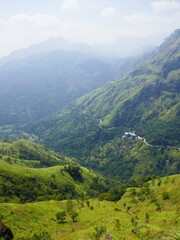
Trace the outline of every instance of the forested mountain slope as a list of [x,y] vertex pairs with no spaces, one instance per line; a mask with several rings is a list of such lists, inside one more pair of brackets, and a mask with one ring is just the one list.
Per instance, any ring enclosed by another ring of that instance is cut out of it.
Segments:
[[[125,77],[116,82],[112,82],[77,100],[52,117],[34,124],[22,128],[29,132],[37,135],[49,146],[57,151],[61,151],[72,156],[80,158],[82,162],[87,164],[87,166],[92,166],[92,160],[96,151],[98,160],[95,167],[102,165],[98,155],[105,148],[106,144],[112,144],[112,151],[106,152],[106,156],[107,162],[105,162],[103,171],[107,172],[107,167],[112,165],[112,157],[110,152],[113,151],[113,154],[116,162],[114,166],[118,176],[121,172],[122,163],[117,164],[118,160],[122,158],[123,163],[125,160],[123,149],[117,154],[119,150],[116,150],[116,140],[121,141],[125,131],[135,130],[140,137],[145,137],[147,142],[154,146],[147,146],[150,152],[154,152],[151,157],[153,166],[157,155],[160,156],[157,161],[169,160],[170,165],[175,163],[175,172],[179,171],[178,158],[171,157],[171,151],[176,151],[179,157],[179,149],[165,148],[165,152],[159,147],[173,146],[177,147],[180,146],[180,123],[179,119],[180,113],[179,109],[180,101],[180,97],[179,93],[180,89],[180,30],[176,30],[172,35],[165,40],[165,41],[153,55],[149,61],[135,68]],[[126,143],[122,142],[119,146],[126,148]],[[137,145],[135,148],[138,153],[141,146]],[[130,164],[134,165],[131,160],[131,153],[129,157]],[[159,167],[157,165],[155,169],[159,169],[161,174],[163,174]],[[146,168],[145,159],[142,165]],[[131,172],[128,177],[135,175]],[[139,161],[135,156],[135,163]],[[152,147],[155,150],[151,151]]]

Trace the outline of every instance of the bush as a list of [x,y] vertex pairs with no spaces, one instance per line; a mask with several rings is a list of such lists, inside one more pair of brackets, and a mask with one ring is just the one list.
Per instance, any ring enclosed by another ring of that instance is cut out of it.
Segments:
[[136,196],[137,192],[136,194],[136,189],[132,188],[134,189],[130,189],[130,192],[131,196]]
[[145,200],[145,196],[144,195],[140,195],[139,200],[140,201],[144,202]]
[[65,222],[66,218],[66,212],[64,211],[60,211],[62,212],[58,212],[56,215],[56,218],[58,222],[58,223],[62,223]]
[[119,219],[115,219],[115,227],[118,232],[120,229],[121,224]]
[[169,193],[164,191],[162,194],[162,196],[163,200],[167,200],[171,198],[170,197]]
[[64,168],[64,170],[70,174],[72,178],[76,181],[83,182],[83,179],[81,171],[82,173],[82,171],[80,167],[72,165],[70,165]]
[[138,203],[138,200],[134,198],[131,200],[131,203],[136,204]]
[[73,222],[76,222],[77,220],[78,215],[79,215],[76,211],[72,211],[70,214],[71,217]]
[[114,208],[114,211],[120,211],[122,210],[118,208]]
[[149,221],[149,217],[150,217],[149,213],[146,212],[145,215],[146,220],[147,224]]
[[95,240],[99,240],[100,239],[102,235],[106,233],[106,227],[102,226],[96,226],[95,228],[94,226],[95,232],[94,231],[93,236]]
[[157,206],[156,210],[159,211],[161,211],[161,208],[159,203],[157,202],[155,202],[156,207]]

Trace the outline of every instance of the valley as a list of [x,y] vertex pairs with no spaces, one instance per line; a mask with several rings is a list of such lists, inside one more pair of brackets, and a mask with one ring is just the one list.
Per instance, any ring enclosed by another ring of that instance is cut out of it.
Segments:
[[[138,239],[145,240],[179,240],[180,214],[179,204],[180,200],[180,84],[180,30],[178,29],[166,38],[163,44],[149,53],[136,57],[112,60],[90,52],[88,45],[72,43],[62,39],[55,38],[16,52],[0,60],[0,179],[0,239],[5,240],[79,240],[83,239],[96,240],[134,240]],[[5,237],[7,227],[11,229],[13,236]],[[64,45],[64,50],[58,48]]]
[[[37,136],[38,141],[46,145],[56,151],[78,159],[80,164],[104,174],[109,177],[113,176],[124,182],[141,174],[146,174],[155,173],[161,176],[168,172],[169,174],[178,173],[179,169],[180,123],[179,118],[179,59],[180,33],[178,29],[170,36],[166,40],[156,51],[151,54],[151,58],[137,66],[127,73],[127,75],[119,80],[108,83],[102,87],[95,90],[74,101],[55,114],[48,117],[37,122],[33,122],[15,127],[15,131],[20,131]],[[142,137],[146,140],[144,143],[131,140],[122,141],[123,133],[132,131],[135,130],[137,135]],[[167,160],[169,162],[168,169],[166,167]]]

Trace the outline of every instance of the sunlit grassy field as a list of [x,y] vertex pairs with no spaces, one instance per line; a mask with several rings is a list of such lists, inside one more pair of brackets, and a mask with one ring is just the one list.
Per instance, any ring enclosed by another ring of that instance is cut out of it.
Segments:
[[[110,233],[112,240],[156,239],[172,239],[170,235],[177,231],[180,226],[180,194],[179,190],[180,182],[180,174],[150,181],[144,188],[129,188],[119,202],[101,201],[94,199],[81,199],[72,201],[73,208],[78,214],[77,218],[74,222],[68,212],[64,223],[57,223],[56,214],[61,211],[67,211],[67,200],[63,201],[47,201],[23,204],[5,203],[0,203],[0,213],[4,223],[11,228],[16,240],[21,239],[28,239],[36,233],[37,234],[48,232],[52,239],[61,240],[105,239],[106,235]],[[94,227],[98,226],[101,226],[105,228],[106,232],[99,238],[95,238],[96,231]]]

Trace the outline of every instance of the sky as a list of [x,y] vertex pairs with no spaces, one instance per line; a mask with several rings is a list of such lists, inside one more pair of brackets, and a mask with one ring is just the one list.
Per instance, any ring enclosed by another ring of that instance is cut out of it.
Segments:
[[45,40],[52,37],[63,37],[71,41],[89,43],[87,44],[104,43],[110,43],[122,37],[145,37],[159,34],[164,36],[170,34],[176,29],[180,28],[180,0],[95,0],[0,0],[0,56],[4,56],[15,50],[27,47],[31,45]]

